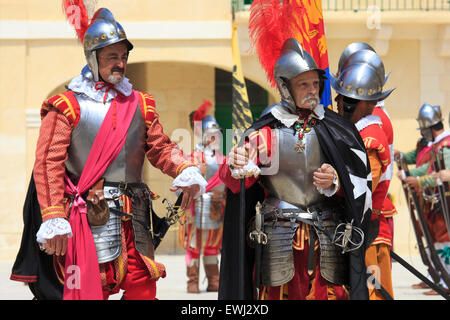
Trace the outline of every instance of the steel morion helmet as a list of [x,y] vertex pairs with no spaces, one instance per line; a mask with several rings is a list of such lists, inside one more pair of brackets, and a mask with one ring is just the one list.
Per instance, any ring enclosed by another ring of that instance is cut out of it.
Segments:
[[426,129],[431,127],[443,121],[440,106],[433,106],[429,104],[425,103],[426,104],[423,104],[419,111],[419,114],[417,119],[416,119],[419,125],[419,129]]
[[[373,51],[371,52],[376,53],[376,51],[368,44],[364,42],[353,42],[346,47],[342,53],[338,64],[338,69],[335,76],[337,78],[348,63],[348,59],[355,53],[362,50],[369,51]],[[385,84],[390,76],[390,72],[384,76],[385,78]],[[381,61],[382,60],[378,57],[379,61]],[[384,65],[383,67],[383,74],[384,72]]]
[[104,47],[123,41],[127,45],[128,51],[133,50],[133,45],[128,41],[123,27],[115,20],[111,11],[105,8],[102,8],[97,10],[93,18],[91,23],[84,36],[83,43],[84,50],[88,66],[91,71],[95,81],[99,80],[97,55],[96,57],[96,51]]
[[351,55],[360,50],[370,50],[375,52],[375,50],[368,44],[364,42],[353,42],[346,47],[342,53],[338,64],[338,69],[336,73],[336,77],[338,77],[343,68],[343,66],[346,61]]
[[[348,58],[341,73],[340,73],[338,78],[332,75],[330,77],[330,81],[333,88],[340,94],[347,97],[359,100],[372,101],[381,101],[388,97],[394,89],[383,92],[383,86],[385,82],[384,69],[382,61],[373,51],[367,50],[360,50]],[[353,60],[354,64],[350,64]]]
[[282,47],[280,56],[276,62],[274,70],[274,75],[275,81],[281,96],[282,100],[286,102],[291,111],[295,111],[296,106],[292,96],[287,87],[287,82],[302,73],[314,70],[318,72],[320,81],[320,90],[319,95],[322,95],[324,87],[324,81],[326,80],[325,71],[319,68],[310,54],[303,49],[297,40],[293,38],[289,38],[284,43]]

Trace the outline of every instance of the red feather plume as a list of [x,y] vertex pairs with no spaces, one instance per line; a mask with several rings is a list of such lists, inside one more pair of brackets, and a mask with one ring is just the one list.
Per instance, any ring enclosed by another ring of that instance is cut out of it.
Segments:
[[261,64],[266,73],[270,84],[275,87],[274,70],[275,65],[280,55],[282,46],[285,40],[294,36],[294,31],[300,27],[297,17],[301,17],[304,10],[303,4],[301,0],[283,0],[282,4],[279,0],[254,0],[250,9],[249,24],[249,35],[253,46],[256,50]]
[[83,43],[85,33],[89,26],[89,20],[88,13],[85,6],[84,2],[81,0],[63,0],[62,3],[64,13],[68,21],[75,29],[78,38],[81,43]]
[[206,100],[204,100],[203,104],[199,107],[193,116],[193,121],[202,121],[205,116],[206,116],[209,109],[212,105],[210,101]]

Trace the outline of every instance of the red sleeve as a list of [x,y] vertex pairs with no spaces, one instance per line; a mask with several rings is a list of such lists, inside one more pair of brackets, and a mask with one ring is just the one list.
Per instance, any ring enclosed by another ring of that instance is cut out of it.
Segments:
[[[231,171],[228,164],[228,161],[226,161],[220,166],[219,173],[220,179],[223,181],[227,188],[228,188],[234,193],[239,193],[240,191],[240,180],[236,179],[231,176]],[[245,185],[246,189],[250,188],[257,180],[259,178],[251,177],[250,177],[245,179]]]
[[38,200],[41,210],[43,221],[53,218],[59,217],[66,218],[64,203],[64,183],[65,167],[64,163],[67,159],[67,149],[70,143],[70,139],[72,127],[68,119],[57,108],[51,108],[42,120],[36,150],[36,157],[33,171],[36,187]]
[[[271,128],[266,126],[249,134],[248,141],[250,145],[249,158],[254,163],[259,166],[270,166],[270,161],[274,146],[272,138],[272,132]],[[232,177],[230,168],[227,160],[221,165],[219,174],[221,179],[228,188],[234,193],[240,193],[240,180]],[[258,179],[254,177],[245,178],[245,185],[246,189],[251,187]]]

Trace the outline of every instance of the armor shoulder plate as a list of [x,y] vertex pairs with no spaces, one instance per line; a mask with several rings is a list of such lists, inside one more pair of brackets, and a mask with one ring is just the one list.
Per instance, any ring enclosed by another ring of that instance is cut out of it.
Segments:
[[140,109],[145,120],[146,125],[147,129],[152,123],[155,116],[155,101],[152,95],[143,92],[139,92],[139,103]]
[[42,105],[40,112],[41,118],[42,120],[51,108],[56,108],[64,115],[65,115],[69,122],[73,128],[77,125],[80,119],[80,108],[77,100],[74,95],[74,91],[69,91],[56,95],[45,100]]

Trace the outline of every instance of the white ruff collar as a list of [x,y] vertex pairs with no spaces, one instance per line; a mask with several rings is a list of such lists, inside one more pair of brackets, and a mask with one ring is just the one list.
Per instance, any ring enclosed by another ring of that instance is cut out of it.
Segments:
[[432,143],[433,144],[435,144],[439,142],[446,137],[450,135],[450,131],[446,130],[445,131],[438,135]]
[[[290,113],[287,108],[283,107],[282,104],[279,104],[270,111],[272,115],[284,125],[289,128],[297,121],[299,120],[299,116],[294,114]],[[318,119],[321,120],[324,118],[325,111],[323,106],[324,105],[318,104],[313,111],[310,116]]]
[[369,115],[367,116],[362,118],[357,122],[355,123],[355,127],[360,131],[367,127],[368,126],[374,124],[382,125],[382,122],[379,116],[373,115]]
[[[84,94],[95,101],[103,103],[104,96],[107,89],[107,87],[103,88],[99,90],[95,89],[95,82],[80,75],[71,81],[67,88],[75,92]],[[132,92],[132,84],[130,83],[128,78],[124,77],[122,81],[114,86],[117,91],[126,96],[129,96]],[[116,93],[114,90],[109,90],[106,98],[106,102],[109,102],[115,97]]]

